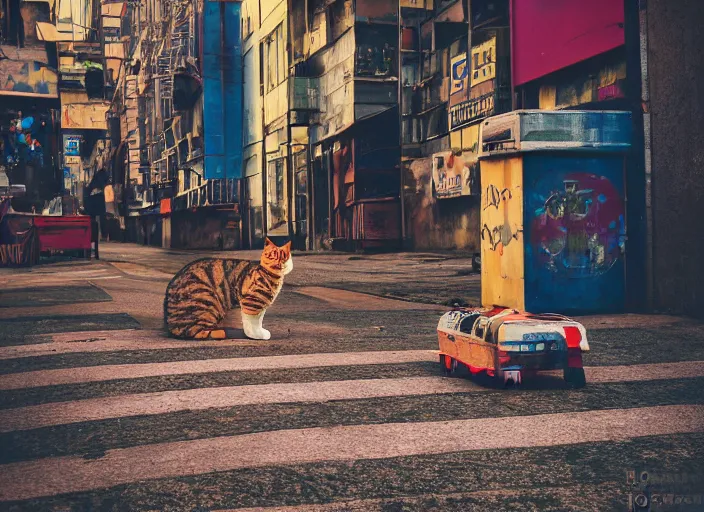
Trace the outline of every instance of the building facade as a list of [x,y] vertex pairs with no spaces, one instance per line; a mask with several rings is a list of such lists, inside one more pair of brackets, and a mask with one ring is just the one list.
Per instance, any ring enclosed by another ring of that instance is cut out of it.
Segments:
[[[481,213],[490,194],[482,188],[477,166],[483,119],[515,109],[625,110],[632,113],[634,142],[625,170],[624,218],[629,226],[626,259],[631,310],[645,306],[681,309],[699,297],[689,284],[679,286],[673,268],[692,275],[691,258],[675,262],[654,240],[671,240],[672,215],[661,208],[673,194],[673,182],[652,174],[672,161],[696,191],[696,174],[702,170],[694,150],[683,149],[674,154],[663,148],[677,147],[674,112],[684,115],[693,93],[681,81],[676,88],[668,80],[666,34],[683,29],[683,45],[691,43],[690,25],[702,12],[686,2],[667,8],[655,1],[649,11],[644,1],[628,2],[555,0],[549,4],[511,0],[246,0],[231,2],[204,0],[153,0],[142,3],[62,3],[22,2],[21,9],[33,8],[32,22],[17,24],[16,3],[3,0],[3,53],[13,58],[0,60],[1,95],[42,99],[57,136],[57,177],[68,192],[77,195],[103,171],[107,178],[106,205],[126,239],[166,247],[261,248],[265,237],[293,241],[296,249],[442,249],[478,252],[482,239]],[[4,105],[7,120],[19,115]],[[671,105],[667,99],[686,97],[687,101]],[[689,77],[698,63],[680,71]],[[701,202],[691,200],[687,212]]]
[[242,20],[244,91],[243,167],[244,175],[242,182],[243,228],[244,242],[248,247],[257,248],[263,247],[264,236],[287,238],[291,235],[293,223],[290,174],[292,155],[289,133],[289,53],[287,45],[289,40],[289,6],[287,0],[244,0],[242,7]]
[[444,1],[415,2],[401,10],[403,26],[403,138],[405,222],[407,226],[407,245],[417,250],[438,249],[457,250],[478,253],[480,245],[480,189],[478,161],[480,123],[486,117],[510,110],[510,50],[508,33],[509,15],[508,1]]
[[0,179],[8,181],[18,191],[24,186],[24,194],[13,197],[13,207],[19,211],[41,211],[47,202],[62,193],[63,181],[61,163],[58,158],[60,111],[58,83],[58,60],[56,44],[45,43],[38,28],[41,24],[50,24],[56,19],[54,2],[22,2],[10,0],[0,0],[0,175]]
[[122,45],[110,49],[110,55],[120,64],[114,73],[115,89],[107,118],[110,147],[107,170],[115,187],[116,211],[128,240],[162,247],[234,249],[241,245],[239,188],[242,171],[242,71],[240,3],[203,0],[170,2],[156,0],[139,4],[121,3],[123,24],[111,32],[112,44]]

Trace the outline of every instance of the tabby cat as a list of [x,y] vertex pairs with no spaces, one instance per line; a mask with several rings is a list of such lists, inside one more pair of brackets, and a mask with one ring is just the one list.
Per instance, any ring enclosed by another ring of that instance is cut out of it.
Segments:
[[228,311],[239,305],[241,309],[243,329],[248,339],[269,340],[271,336],[270,332],[262,327],[263,318],[267,308],[272,304],[282,288],[284,276],[292,271],[291,242],[279,248],[267,238],[260,263],[234,259],[205,258],[190,263],[177,273],[168,285],[164,302],[164,317],[167,330],[173,337],[189,339],[224,339],[230,337],[224,328],[218,328]]

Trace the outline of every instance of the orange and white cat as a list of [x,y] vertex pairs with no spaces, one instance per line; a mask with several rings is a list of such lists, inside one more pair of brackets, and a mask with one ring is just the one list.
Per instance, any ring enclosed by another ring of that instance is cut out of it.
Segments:
[[267,309],[274,301],[282,289],[284,277],[293,270],[290,242],[279,248],[267,238],[260,263],[234,259],[208,258],[197,260],[187,265],[175,275],[167,287],[164,303],[164,315],[166,328],[171,335],[178,338],[199,339],[224,339],[229,337],[227,330],[219,327],[228,311],[240,305],[244,333],[249,338],[259,340],[270,340],[271,333],[263,327],[263,319]]

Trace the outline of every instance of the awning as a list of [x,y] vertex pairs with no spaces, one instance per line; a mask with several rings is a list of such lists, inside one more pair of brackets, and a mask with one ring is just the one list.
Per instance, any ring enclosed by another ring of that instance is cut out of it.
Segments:
[[73,42],[74,37],[72,33],[60,32],[54,24],[46,22],[36,22],[36,32],[39,40],[49,42]]

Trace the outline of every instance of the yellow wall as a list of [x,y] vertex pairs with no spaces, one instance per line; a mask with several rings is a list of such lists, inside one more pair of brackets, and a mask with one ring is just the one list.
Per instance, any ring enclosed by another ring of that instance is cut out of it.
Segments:
[[621,80],[626,79],[626,66],[625,61],[616,64],[603,66],[595,76],[585,77],[570,84],[562,84],[560,88],[562,92],[562,101],[558,97],[558,85],[553,83],[542,85],[539,90],[539,108],[547,110],[561,109],[598,101],[598,89],[612,85]]
[[524,297],[524,256],[522,160],[519,156],[514,158],[485,160],[480,162],[482,188],[481,221],[482,238],[481,245],[482,269],[482,302],[484,306],[499,305],[523,310],[525,306]]
[[408,236],[412,239],[414,250],[430,250],[437,249],[458,250],[475,252],[479,250],[479,198],[475,196],[449,199],[436,199],[432,192],[432,158],[415,159],[408,165],[404,177],[404,198],[408,231]]

